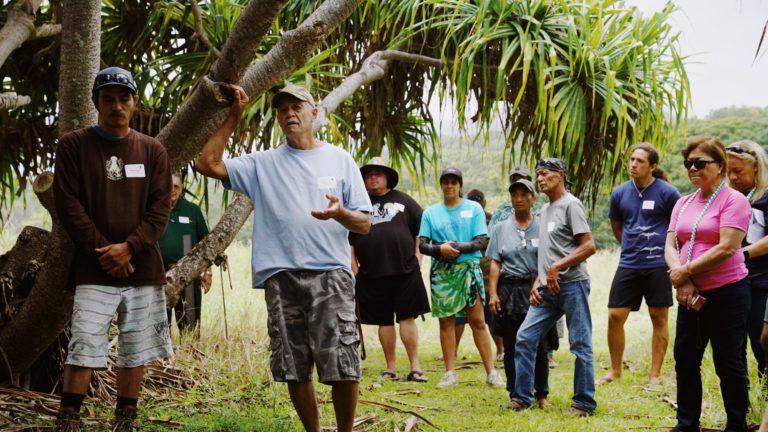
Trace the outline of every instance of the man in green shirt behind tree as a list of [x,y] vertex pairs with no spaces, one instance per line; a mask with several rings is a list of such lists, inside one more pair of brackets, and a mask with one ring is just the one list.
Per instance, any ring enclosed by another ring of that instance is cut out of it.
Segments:
[[[172,178],[173,184],[171,195],[171,212],[169,222],[159,244],[166,271],[170,269],[200,241],[208,234],[208,228],[200,207],[182,198],[183,190],[182,177],[178,174],[173,174]],[[174,307],[177,324],[181,332],[195,331],[195,336],[199,336],[202,296],[203,290],[207,293],[211,286],[212,278],[210,267],[201,276],[185,287]],[[168,322],[172,324],[172,309],[168,309]]]

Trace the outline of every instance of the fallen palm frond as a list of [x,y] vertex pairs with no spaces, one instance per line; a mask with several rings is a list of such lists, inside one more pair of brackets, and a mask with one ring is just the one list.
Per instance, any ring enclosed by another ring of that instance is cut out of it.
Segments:
[[406,414],[410,414],[418,418],[427,424],[437,429],[438,429],[430,420],[423,416],[413,411],[404,409],[387,404],[379,402],[366,400],[361,400],[357,401],[361,404],[376,406],[398,412]]

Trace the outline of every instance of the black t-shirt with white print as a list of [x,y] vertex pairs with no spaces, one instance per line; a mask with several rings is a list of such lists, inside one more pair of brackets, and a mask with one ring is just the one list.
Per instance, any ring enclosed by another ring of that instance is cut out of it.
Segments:
[[349,233],[349,243],[354,247],[359,265],[358,277],[378,277],[408,274],[418,267],[418,262],[415,256],[415,238],[418,234],[423,210],[415,200],[405,193],[396,190],[392,190],[382,196],[370,196],[373,210],[370,215],[372,225],[368,234],[364,235]]

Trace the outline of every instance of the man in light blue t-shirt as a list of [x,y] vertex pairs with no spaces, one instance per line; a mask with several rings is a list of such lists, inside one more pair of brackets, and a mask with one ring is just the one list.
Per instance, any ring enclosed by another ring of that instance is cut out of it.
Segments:
[[305,430],[320,431],[319,417],[312,377],[313,366],[317,367],[320,382],[331,385],[338,430],[352,432],[361,370],[357,349],[359,343],[355,323],[354,283],[347,237],[349,232],[365,234],[369,231],[371,204],[358,167],[347,152],[314,138],[312,124],[317,115],[314,99],[305,88],[289,84],[274,95],[271,103],[286,141],[276,148],[224,160],[223,151],[231,134],[239,123],[249,98],[239,86],[232,86],[234,100],[228,116],[205,145],[196,163],[197,170],[207,176],[222,180],[226,188],[246,194],[254,203],[252,266],[254,288],[264,288],[267,305],[271,355],[270,364],[274,380],[287,383],[291,399]]

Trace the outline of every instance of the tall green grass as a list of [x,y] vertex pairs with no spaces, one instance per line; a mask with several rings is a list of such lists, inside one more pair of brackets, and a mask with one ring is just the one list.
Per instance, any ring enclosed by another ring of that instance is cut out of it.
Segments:
[[[668,402],[677,399],[672,354],[676,309],[670,309],[670,344],[663,370],[663,383],[655,388],[646,388],[650,356],[651,323],[644,305],[639,312],[631,314],[625,326],[626,338],[625,361],[629,367],[619,381],[598,388],[596,397],[599,407],[594,416],[586,419],[575,419],[566,415],[572,393],[573,357],[568,351],[567,334],[555,356],[558,366],[550,375],[552,407],[545,412],[536,409],[515,414],[497,407],[508,398],[505,390],[488,388],[484,383],[484,374],[470,336],[463,338],[460,350],[460,385],[453,389],[437,390],[434,386],[442,375],[437,320],[428,315],[425,321],[418,320],[421,363],[431,382],[424,384],[378,381],[378,373],[385,368],[375,327],[364,326],[368,359],[363,362],[364,376],[360,386],[360,400],[382,403],[419,413],[434,423],[440,431],[530,431],[547,430],[570,431],[600,431],[654,428],[675,425],[675,411]],[[181,395],[178,409],[148,405],[144,417],[177,418],[185,423],[184,430],[298,430],[300,426],[291,405],[284,385],[271,382],[269,375],[265,304],[262,291],[250,289],[250,247],[236,243],[228,249],[233,287],[231,291],[226,273],[224,288],[229,336],[225,339],[221,281],[216,270],[213,289],[204,297],[201,340],[195,341],[175,335],[177,364],[194,372],[199,385],[188,394]],[[604,251],[591,258],[588,263],[591,280],[590,306],[592,314],[596,378],[607,372],[610,364],[606,340],[608,292],[618,260],[618,252]],[[722,426],[725,421],[717,377],[708,350],[702,369],[705,391],[702,420],[704,427]],[[376,423],[364,426],[359,430],[384,431],[403,430],[408,414],[360,402],[358,416],[369,413],[376,414]],[[749,352],[752,405],[750,423],[759,423],[765,402],[759,393],[754,360]],[[331,427],[335,422],[330,402],[321,405],[321,424]],[[398,344],[398,373],[406,375],[408,367],[402,345]],[[330,401],[330,391],[327,386],[317,385],[319,400]],[[425,276],[429,265],[426,260],[422,269]],[[429,426],[421,423],[422,430],[430,430]]]

